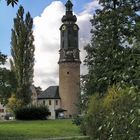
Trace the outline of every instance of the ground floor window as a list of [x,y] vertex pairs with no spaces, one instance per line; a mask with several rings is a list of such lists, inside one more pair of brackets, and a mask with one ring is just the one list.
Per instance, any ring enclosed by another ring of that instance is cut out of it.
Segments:
[[56,105],[58,105],[58,100],[56,100]]
[[0,113],[4,113],[4,109],[0,109]]

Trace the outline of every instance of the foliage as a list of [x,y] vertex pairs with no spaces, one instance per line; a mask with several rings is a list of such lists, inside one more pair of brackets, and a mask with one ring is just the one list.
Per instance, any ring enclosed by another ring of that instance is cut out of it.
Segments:
[[16,98],[21,102],[23,106],[26,106],[31,100],[31,92],[30,87],[33,81],[33,75],[34,57],[34,47],[33,42],[34,40],[32,28],[33,26],[33,20],[29,12],[26,15],[24,20],[24,10],[22,6],[20,6],[15,19],[14,20],[14,26],[12,30],[11,45],[11,52],[13,59],[12,61],[11,59],[11,68],[15,76],[17,84],[16,89]]
[[5,105],[5,104],[9,103],[8,102],[9,97],[10,99],[11,93],[15,91],[15,87],[16,83],[14,77],[14,73],[12,71],[8,70],[5,68],[3,68],[2,72],[1,70],[2,76],[0,88],[0,94],[1,98],[0,99],[1,103]]
[[25,138],[25,140],[49,138],[54,137],[62,137],[79,136],[81,135],[79,131],[79,129],[76,125],[72,124],[71,120],[67,119],[62,119],[60,120],[52,120],[34,121],[4,121],[0,122],[0,138],[4,138],[10,140],[14,140],[14,138],[18,138],[15,140],[20,140],[20,138]]
[[10,98],[9,97],[7,107],[10,112],[13,112],[16,108],[20,108],[22,104],[20,101],[16,99],[15,94],[12,94]]
[[0,65],[5,64],[7,56],[3,54],[0,52]]
[[[84,95],[82,107],[86,108],[89,101],[88,110],[85,110],[85,114],[87,111],[87,115],[82,123],[82,130],[87,130],[87,134],[91,135],[91,139],[106,140],[119,140],[117,139],[126,140],[124,139],[132,140],[139,139],[139,124],[140,92],[139,94],[140,86],[140,48],[140,14],[139,16],[140,8],[140,0],[133,1],[133,0],[124,1],[114,0],[110,1],[106,0],[99,0],[99,4],[103,7],[101,9],[97,9],[96,12],[91,21],[92,25],[91,36],[92,34],[91,41],[85,48],[87,54],[85,62],[88,68],[88,74],[83,76],[83,80],[82,83]],[[137,87],[135,88],[128,88],[130,87]],[[91,94],[92,96],[90,100]]]
[[3,66],[1,65],[4,65],[6,61],[7,58],[6,55],[5,55],[0,52],[0,102],[5,105],[6,103],[7,105],[8,99],[11,95],[11,92],[14,91],[16,82],[15,83],[14,73],[11,71],[7,69]]
[[140,56],[140,39],[139,35],[140,31],[140,16],[137,11],[140,11],[140,0],[132,1],[131,0],[125,1],[111,0],[113,1],[103,0],[99,0],[102,7],[101,9],[97,9],[96,12],[91,21],[92,25],[91,36],[92,34],[91,42],[85,48],[87,55],[85,60],[85,64],[87,65],[89,73],[83,77],[84,85],[84,90],[86,94],[91,95],[97,92],[101,94],[104,94],[109,86],[116,84],[125,85],[136,85],[140,82],[139,80],[140,74],[139,70],[140,66],[140,61],[138,57],[136,57],[135,53]]
[[80,130],[80,131],[83,135],[87,135],[86,130],[86,126],[85,128],[86,125],[85,124],[86,120],[85,122],[85,116],[83,115],[80,115],[76,116],[74,119],[73,117],[72,123],[78,126],[79,126]]
[[110,88],[109,88],[105,97],[101,98],[97,95],[92,96],[90,100],[88,111],[84,124],[85,124],[85,129],[87,130],[87,134],[90,135],[91,139],[96,140],[96,139],[100,140],[104,139],[105,140],[119,140],[117,139],[126,140],[134,140],[139,139],[140,133],[139,134],[140,124],[140,97],[140,93],[136,88],[132,87],[129,88],[127,87],[122,88],[114,86]]
[[7,5],[12,5],[13,8],[14,6],[14,5],[18,3],[18,0],[5,0],[7,1]]
[[81,116],[77,116],[72,120],[73,124],[76,124],[77,126],[81,125],[82,121],[83,121],[83,117]]
[[9,92],[13,89],[12,88],[10,84],[10,71],[5,68],[0,68],[0,101],[4,106],[7,102],[7,99],[10,97],[11,93]]
[[[0,67],[0,102],[2,102],[2,105],[5,99],[3,96],[3,92],[6,96],[8,94],[5,94],[6,86],[5,88],[6,84],[5,82],[7,82],[7,77],[5,80],[5,76],[7,76],[7,72],[6,68]],[[5,64],[7,56],[6,58],[6,55],[5,55],[0,52],[0,66]]]
[[47,106],[30,106],[26,107],[22,107],[14,109],[15,117],[16,119],[21,120],[43,120],[47,119],[47,118],[49,115],[50,114]]

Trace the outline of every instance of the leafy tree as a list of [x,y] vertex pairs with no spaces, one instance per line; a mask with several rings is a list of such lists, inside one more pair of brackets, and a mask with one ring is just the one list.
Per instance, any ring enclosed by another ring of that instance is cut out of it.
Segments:
[[[90,135],[91,139],[117,140],[119,139],[123,140],[127,139],[130,140],[134,140],[139,138],[139,105],[140,73],[140,58],[139,60],[140,52],[140,36],[140,17],[139,13],[140,9],[140,0],[130,0],[124,1],[114,0],[110,1],[106,0],[99,0],[100,4],[102,5],[102,9],[96,10],[96,13],[91,21],[93,27],[91,31],[92,36],[91,43],[86,46],[85,49],[87,52],[85,63],[88,67],[89,73],[83,76],[83,86],[84,92],[86,96],[86,103],[84,103],[84,107],[88,101],[90,102],[88,108],[86,117],[81,126],[84,131],[87,130],[87,134]],[[118,85],[117,87],[112,87],[113,85]],[[99,93],[97,96],[92,94]],[[129,88],[134,86],[138,88]],[[89,95],[92,95],[91,99]],[[128,88],[124,87],[127,86]]]
[[[8,99],[11,95],[11,93],[15,91],[16,85],[16,80],[14,74],[11,70],[9,70],[4,67],[0,67],[0,102],[5,105],[6,103],[7,105]],[[0,52],[0,64],[1,66],[5,64],[7,58],[6,55],[5,55]]]
[[6,57],[7,59],[6,55],[5,55],[0,52],[0,65],[4,64],[6,61]]
[[17,99],[15,95],[16,94],[11,94],[11,96],[12,97],[8,98],[8,102],[7,107],[10,112],[12,112],[17,108],[18,108],[22,105],[20,101],[18,100]]
[[[106,0],[101,0],[98,2],[102,5],[102,9],[96,10],[96,13],[91,21],[93,27],[91,31],[92,36],[91,43],[86,46],[85,49],[87,53],[86,60],[85,58],[85,63],[88,67],[89,73],[83,77],[85,94],[86,93],[89,95],[98,92],[101,94],[105,93],[108,87],[109,86],[120,83],[120,85],[137,85],[136,78],[138,81],[139,75],[139,59],[134,56],[133,52],[140,49],[139,44],[140,39],[139,37],[140,27],[139,29],[140,23],[140,16],[137,11],[140,11],[140,0],[133,1],[133,0],[124,1],[114,0],[110,1]],[[138,55],[140,54],[140,51],[137,51]]]
[[[1,64],[0,71],[0,102],[5,105],[8,101],[8,99],[11,95],[11,91],[15,90],[14,89],[13,85],[12,87],[13,84],[12,84],[14,80],[13,74],[12,72],[4,67],[1,66],[4,65],[6,61],[7,58],[6,55],[5,55],[0,52],[0,66]],[[12,76],[13,78],[11,78]]]
[[[11,93],[10,93],[13,88],[11,84],[12,80],[10,77],[10,76],[14,76],[12,75],[14,74],[5,68],[0,68],[0,102],[3,104],[7,104],[8,100],[9,96],[10,98]],[[6,55],[5,55],[0,52],[0,65],[6,64],[5,63],[6,59]],[[7,1],[7,5],[10,5],[11,4],[13,8],[14,6],[14,5],[18,3],[18,0],[5,0]]]
[[[6,93],[4,93],[5,89],[5,74],[3,74],[7,72],[5,68],[0,67],[0,102],[3,103],[5,99],[4,99],[3,95]],[[7,56],[6,58],[6,55],[5,55],[0,52],[0,65],[1,65],[5,64],[6,60]],[[6,75],[7,75],[7,74],[6,73]]]
[[42,93],[42,89],[39,85],[38,87],[35,87],[35,91],[36,89],[37,95],[38,95]]
[[12,5],[13,8],[14,6],[14,5],[18,3],[18,0],[5,0],[7,1],[7,5]]
[[119,140],[117,139],[126,140],[134,140],[139,139],[139,127],[140,119],[139,121],[140,112],[139,107],[140,109],[140,94],[137,88],[131,87],[127,87],[121,88],[118,86],[114,86],[110,88],[109,88],[105,97],[101,98],[97,95],[93,95],[90,101],[86,118],[83,124],[87,133],[93,140],[97,139],[100,140],[104,139],[105,140]]
[[11,52],[13,59],[12,64],[12,68],[14,72],[17,81],[16,98],[21,101],[23,106],[28,104],[30,102],[31,98],[31,94],[30,87],[33,81],[33,75],[34,57],[34,47],[33,42],[34,40],[32,28],[33,24],[33,20],[29,12],[26,15],[24,21],[24,10],[22,6],[20,6],[15,19],[14,20],[14,26],[12,30],[11,45]]
[[5,105],[6,103],[7,105],[8,99],[11,95],[11,91],[13,91],[12,83],[12,79],[11,78],[12,74],[11,71],[6,69],[7,68],[2,68],[0,72],[1,73],[0,76],[1,76],[0,83],[0,102]]

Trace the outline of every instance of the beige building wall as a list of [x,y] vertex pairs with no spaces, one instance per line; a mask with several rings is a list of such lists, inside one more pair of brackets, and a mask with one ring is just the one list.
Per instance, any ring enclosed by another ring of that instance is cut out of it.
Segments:
[[[42,99],[38,100],[38,105],[44,105],[48,106],[49,111],[51,112],[51,116],[50,114],[49,119],[56,119],[56,117],[55,110],[59,108],[60,108],[60,99]],[[57,105],[56,103],[57,101]]]
[[4,119],[4,117],[6,114],[6,107],[4,106],[0,103],[0,120],[3,119]]
[[66,110],[65,115],[67,117],[73,116],[78,114],[78,109],[76,105],[77,104],[78,104],[80,97],[80,63],[68,62],[66,63],[60,63],[59,66],[59,93],[61,100],[61,107]]

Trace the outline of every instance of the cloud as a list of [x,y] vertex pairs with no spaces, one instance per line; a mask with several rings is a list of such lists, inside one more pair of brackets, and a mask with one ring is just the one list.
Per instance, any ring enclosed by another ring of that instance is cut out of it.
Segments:
[[[34,30],[35,42],[34,40],[35,48],[35,57],[34,78],[34,83],[36,86],[40,86],[44,89],[51,85],[58,85],[59,81],[58,76],[59,78],[58,71],[59,50],[60,46],[60,33],[59,29],[62,23],[61,24],[61,19],[62,17],[65,13],[65,7],[62,2],[58,1],[53,1],[50,5],[45,8],[41,15],[34,18]],[[92,18],[91,9],[92,8],[93,9],[97,7],[97,6],[96,2],[93,2],[86,5],[84,11],[80,13],[76,13],[77,19],[78,19],[77,23],[80,28],[79,37],[79,47],[81,51],[81,59],[83,62],[85,55],[86,55],[84,50],[83,49],[86,44],[90,41],[90,35],[91,25],[89,20]],[[82,64],[81,66],[81,73],[83,74],[86,70],[86,69]]]
[[99,0],[94,0],[91,2],[86,4],[84,7],[85,10],[82,12],[87,13],[91,13],[95,12],[96,9],[100,9],[101,7],[101,5],[99,5]]

